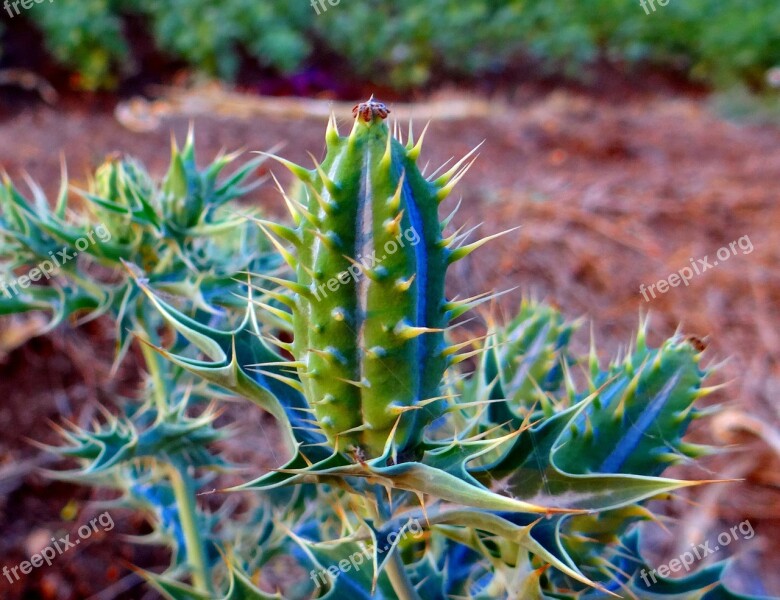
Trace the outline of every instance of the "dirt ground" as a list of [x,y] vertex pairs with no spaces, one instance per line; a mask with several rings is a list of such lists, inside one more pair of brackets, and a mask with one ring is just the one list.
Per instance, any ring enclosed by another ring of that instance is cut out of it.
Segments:
[[[452,295],[469,296],[490,289],[521,288],[500,298],[500,310],[511,313],[523,292],[552,301],[572,317],[588,316],[605,363],[631,338],[641,313],[651,312],[651,341],[657,342],[678,327],[705,340],[711,364],[729,358],[712,382],[732,382],[707,401],[729,409],[718,418],[698,424],[693,437],[733,447],[729,453],[703,461],[706,468],[687,468],[686,476],[744,480],[704,486],[676,497],[667,508],[669,533],[654,533],[653,556],[665,563],[695,541],[710,539],[748,518],[757,535],[723,550],[716,558],[739,554],[733,580],[745,591],[780,594],[780,473],[778,467],[780,407],[776,396],[780,390],[780,207],[777,196],[780,177],[780,128],[732,123],[711,112],[703,97],[644,93],[610,98],[567,91],[520,93],[491,99],[481,117],[437,119],[434,113],[422,155],[434,167],[484,141],[479,160],[458,187],[464,203],[454,223],[481,226],[485,235],[520,224],[519,230],[489,245],[455,267],[449,282]],[[53,531],[68,532],[89,517],[91,491],[64,484],[52,484],[34,470],[46,460],[26,439],[54,441],[48,420],[78,414],[90,399],[110,398],[135,383],[132,359],[114,382],[107,377],[112,355],[111,328],[98,321],[87,329],[52,334],[10,354],[0,364],[0,556],[3,564],[16,564],[29,555],[27,548]],[[167,166],[171,130],[182,141],[191,117],[196,124],[198,155],[205,161],[221,149],[264,150],[284,141],[283,156],[308,165],[306,151],[323,154],[324,118],[286,115],[284,110],[246,117],[177,115],[173,105],[153,131],[130,131],[102,106],[55,108],[32,100],[29,104],[0,108],[0,164],[20,185],[26,171],[52,194],[58,185],[60,154],[77,184],[110,152],[119,151],[141,158],[156,175]],[[111,536],[61,558],[52,569],[41,569],[8,589],[0,578],[0,598],[150,598],[119,559],[153,568],[165,564],[165,552],[131,546]],[[707,256],[711,268],[646,302],[639,291]],[[254,200],[276,217],[286,217],[278,193],[269,185],[257,191]],[[484,106],[487,99],[452,93],[438,97],[437,112],[449,102]],[[116,530],[136,534],[144,525],[127,516]],[[577,341],[584,348],[590,339],[585,325]],[[350,117],[343,110],[336,114],[345,129]],[[285,182],[290,180],[281,166],[272,168]],[[755,588],[758,572],[767,589]],[[443,209],[456,206],[457,194]],[[222,111],[204,106],[199,113]]]

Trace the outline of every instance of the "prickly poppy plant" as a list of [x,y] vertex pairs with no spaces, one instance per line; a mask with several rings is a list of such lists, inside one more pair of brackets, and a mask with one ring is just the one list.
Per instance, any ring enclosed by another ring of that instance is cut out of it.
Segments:
[[[145,576],[166,597],[176,599],[352,598],[457,599],[745,598],[722,584],[723,562],[674,580],[658,576],[651,587],[641,577],[649,568],[640,551],[641,523],[653,519],[646,502],[703,482],[664,478],[665,468],[711,451],[683,440],[691,420],[704,416],[695,403],[713,390],[700,348],[678,335],[653,348],[647,344],[645,320],[622,357],[603,367],[595,351],[579,357],[569,345],[578,326],[549,306],[525,299],[509,323],[488,322],[487,335],[456,344],[450,332],[462,315],[493,296],[456,300],[445,296],[446,269],[486,243],[450,229],[454,213],[442,219],[440,207],[474,160],[470,153],[445,172],[426,177],[418,167],[424,135],[405,139],[387,126],[388,107],[373,99],[356,106],[350,133],[341,136],[333,116],[326,130],[327,155],[309,169],[273,155],[299,182],[283,197],[292,219],[284,224],[254,216],[240,222],[220,215],[218,205],[243,193],[240,183],[251,169],[218,184],[214,167],[198,172],[190,149],[173,157],[186,175],[157,184],[123,163],[115,164],[88,197],[138,233],[116,226],[126,244],[146,242],[150,250],[126,255],[121,287],[134,301],[134,330],[151,365],[146,398],[127,402],[126,415],[108,415],[93,430],[63,427],[65,445],[53,450],[81,461],[82,470],[56,474],[120,490],[119,504],[144,512],[155,525],[157,537],[175,550],[169,571]],[[256,500],[252,511],[207,511],[194,495],[230,464],[213,447],[227,432],[215,426],[215,408],[198,402],[227,394],[249,400],[275,417],[289,456],[276,469],[219,494],[249,494]],[[30,205],[8,183],[5,196],[28,221],[3,221],[3,237],[29,248],[26,223],[44,219],[42,204]],[[271,244],[234,251],[209,237],[220,231],[264,234]],[[296,565],[285,583],[272,589],[263,575],[282,557]],[[60,217],[40,234],[64,240]],[[174,333],[166,345],[156,332],[163,324]],[[149,260],[149,252],[172,252],[167,262]],[[89,279],[87,274],[69,274],[74,286]]]

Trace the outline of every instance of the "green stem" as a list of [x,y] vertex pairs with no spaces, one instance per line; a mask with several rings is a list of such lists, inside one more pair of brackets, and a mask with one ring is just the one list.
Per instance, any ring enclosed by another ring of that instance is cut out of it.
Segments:
[[385,563],[385,569],[392,585],[393,589],[400,600],[421,600],[416,590],[408,578],[402,561],[399,553],[395,550]]
[[[197,590],[211,594],[212,589],[206,557],[205,546],[198,525],[194,479],[188,474],[186,465],[170,464],[168,471],[181,522],[187,559],[190,566],[194,585]],[[157,352],[147,344],[140,344],[149,374],[154,398],[158,411],[158,419],[165,419],[169,416],[168,395],[168,382],[165,376],[166,371]],[[144,331],[152,331],[145,327]]]
[[[158,418],[162,418],[168,414],[168,387],[166,379],[163,375],[163,370],[161,366],[161,358],[155,350],[145,343],[140,343],[141,350],[151,379],[155,403],[158,410]],[[144,328],[147,332],[151,330]]]
[[194,482],[186,471],[186,467],[170,466],[170,477],[181,521],[188,562],[191,568],[194,587],[199,591],[211,594],[213,592],[206,558],[205,546],[198,527],[197,519]]
[[[397,548],[395,548],[385,562],[385,569],[394,591],[399,600],[422,600],[408,577],[403,561]],[[375,507],[369,498],[366,503],[369,511],[375,522],[375,527],[380,526],[380,514],[381,510],[378,505]],[[382,502],[378,493],[376,498],[378,503]]]

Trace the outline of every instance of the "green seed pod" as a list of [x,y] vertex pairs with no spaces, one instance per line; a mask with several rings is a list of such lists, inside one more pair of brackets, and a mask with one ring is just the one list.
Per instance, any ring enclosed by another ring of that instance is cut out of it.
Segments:
[[485,351],[481,357],[475,373],[465,391],[466,401],[475,401],[485,394],[492,400],[506,399],[506,402],[496,402],[490,405],[488,412],[491,423],[498,424],[513,420],[519,424],[530,410],[543,409],[547,415],[554,411],[548,395],[559,390],[562,386],[564,374],[564,364],[570,364],[572,360],[568,347],[569,341],[578,324],[566,321],[561,313],[553,307],[530,300],[524,300],[517,315],[505,326],[491,326],[484,344]]
[[441,331],[448,319],[443,304],[447,256],[442,244],[434,186],[424,179],[414,162],[415,155],[391,137],[383,120],[381,104],[369,102],[359,108],[352,133],[347,139],[329,135],[327,158],[310,179],[308,210],[315,219],[303,222],[303,246],[297,280],[309,288],[309,294],[301,295],[294,319],[296,357],[305,363],[304,386],[324,431],[341,451],[356,446],[372,456],[381,454],[393,427],[402,416],[395,440],[402,448],[427,419],[416,411],[400,412],[436,395],[446,365]]
[[443,292],[448,264],[468,254],[478,244],[451,250],[449,240],[442,240],[442,225],[438,219],[438,206],[464,172],[463,161],[433,182],[424,178],[416,164],[423,139],[403,145],[391,135],[384,120],[389,111],[384,104],[371,100],[354,107],[355,122],[349,137],[340,137],[332,118],[327,132],[327,157],[311,171],[281,160],[303,183],[300,202],[287,198],[297,224],[296,230],[265,222],[264,226],[295,246],[296,256],[284,252],[297,273],[297,284],[286,284],[293,291],[292,316],[294,331],[293,350],[305,393],[327,438],[340,452],[353,450],[370,457],[381,455],[394,428],[395,451],[403,451],[419,439],[423,427],[437,414],[436,401],[444,371],[451,360],[442,332],[452,317],[463,312],[461,304],[447,303]]
[[561,450],[556,454],[557,466],[570,473],[628,473],[646,476],[658,476],[669,466],[709,452],[706,447],[683,442],[682,438],[696,412],[694,405],[696,400],[707,395],[716,388],[702,388],[701,384],[708,373],[700,368],[701,352],[691,340],[679,337],[668,339],[658,350],[646,347],[644,325],[639,332],[636,347],[621,363],[612,365],[610,369],[596,374],[590,384],[592,393],[600,390],[593,402],[573,421],[568,432],[561,440]]

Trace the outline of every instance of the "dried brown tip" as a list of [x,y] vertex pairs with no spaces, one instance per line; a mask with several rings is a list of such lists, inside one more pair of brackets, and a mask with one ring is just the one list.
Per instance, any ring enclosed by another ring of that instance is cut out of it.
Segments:
[[385,104],[374,99],[373,94],[368,101],[357,104],[352,111],[353,117],[361,119],[367,123],[371,123],[378,118],[385,119],[391,111]]

